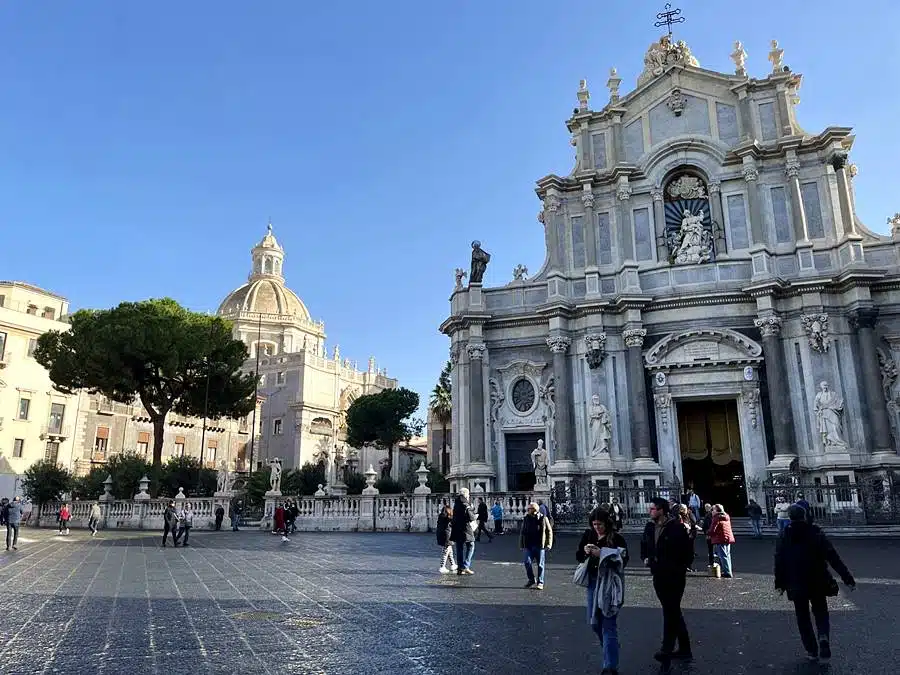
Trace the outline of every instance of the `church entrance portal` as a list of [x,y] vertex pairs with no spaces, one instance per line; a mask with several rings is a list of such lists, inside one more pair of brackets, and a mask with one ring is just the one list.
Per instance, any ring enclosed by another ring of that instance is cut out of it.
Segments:
[[677,402],[678,427],[683,479],[685,488],[692,488],[704,503],[722,504],[730,515],[745,516],[746,489],[737,401],[733,399],[720,400],[682,401]]
[[535,477],[531,457],[531,453],[537,445],[537,441],[545,439],[545,433],[507,433],[505,436],[507,483],[509,491],[528,491],[533,490],[535,483]]

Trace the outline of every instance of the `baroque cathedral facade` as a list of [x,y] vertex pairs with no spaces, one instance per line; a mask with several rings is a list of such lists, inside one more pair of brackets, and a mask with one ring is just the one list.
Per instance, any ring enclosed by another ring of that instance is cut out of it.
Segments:
[[620,95],[621,80],[613,68],[602,104],[594,107],[585,81],[577,92],[578,106],[566,123],[577,155],[574,169],[566,176],[550,174],[536,182],[547,246],[544,267],[531,279],[520,273],[505,287],[483,288],[480,268],[466,286],[459,270],[449,315],[440,328],[451,340],[454,420],[450,477],[453,489],[479,486],[488,491],[530,490],[535,486],[534,452],[540,440],[549,452],[549,487],[580,479],[607,486],[649,487],[670,484],[690,485],[705,499],[741,506],[775,475],[791,471],[826,484],[854,483],[865,478],[888,480],[899,467],[897,361],[900,357],[900,215],[889,236],[877,235],[855,215],[851,129],[840,125],[809,133],[801,127],[796,112],[801,76],[784,63],[783,52],[774,41],[769,56],[772,71],[758,79],[747,74],[743,45],[735,43],[733,73],[705,70],[684,43],[665,36],[649,47],[635,90]]

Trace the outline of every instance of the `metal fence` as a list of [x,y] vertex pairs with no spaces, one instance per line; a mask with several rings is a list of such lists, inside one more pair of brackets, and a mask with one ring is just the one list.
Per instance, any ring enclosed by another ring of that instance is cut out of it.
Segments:
[[855,483],[826,484],[802,482],[797,478],[786,484],[763,484],[762,489],[765,496],[764,514],[770,524],[776,523],[775,507],[780,497],[792,504],[802,498],[809,502],[815,522],[825,525],[854,526],[900,524],[900,482],[880,476],[872,476]]
[[593,509],[602,504],[609,504],[615,501],[620,505],[624,512],[625,523],[643,522],[647,520],[651,500],[655,498],[667,499],[670,495],[680,500],[681,487],[677,485],[669,486],[611,486],[602,481],[592,482],[588,479],[576,479],[554,486],[550,494],[550,508],[555,528],[560,531],[578,531],[587,527],[590,514]]

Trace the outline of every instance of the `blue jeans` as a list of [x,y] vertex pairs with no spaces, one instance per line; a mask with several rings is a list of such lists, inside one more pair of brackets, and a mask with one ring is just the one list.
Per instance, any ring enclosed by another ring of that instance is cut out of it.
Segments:
[[716,555],[718,556],[721,569],[723,575],[730,576],[732,575],[732,570],[730,544],[717,544],[714,546]]
[[760,518],[751,518],[751,523],[753,528],[754,534],[757,538],[762,536],[762,527]]
[[455,542],[457,564],[458,566],[458,572],[469,568],[470,570],[475,548],[475,542]]
[[532,561],[536,560],[538,563],[538,570],[537,583],[544,584],[545,558],[546,550],[538,546],[526,547],[524,551],[525,555],[524,562],[529,582],[535,582]]
[[784,532],[788,525],[789,525],[790,521],[789,519],[781,519],[777,519],[777,523],[779,535],[783,535]]
[[[601,641],[603,649],[603,669],[617,669],[619,660],[619,646],[617,626],[617,616],[605,617],[594,605],[594,595],[597,579],[593,579],[587,589],[587,618],[592,629]],[[596,611],[598,623],[591,623]]]

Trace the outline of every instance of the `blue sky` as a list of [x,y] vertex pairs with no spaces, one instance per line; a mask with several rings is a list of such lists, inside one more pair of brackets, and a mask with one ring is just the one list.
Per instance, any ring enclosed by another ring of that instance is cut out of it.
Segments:
[[[568,174],[573,156],[564,122],[574,106],[578,79],[586,77],[599,104],[610,65],[619,67],[623,93],[633,88],[647,46],[661,33],[652,24],[663,3],[515,0],[333,2],[208,0],[139,2],[6,0],[0,8],[0,278],[24,280],[66,295],[74,308],[111,306],[123,300],[170,296],[197,311],[214,310],[223,297],[247,278],[250,247],[263,235],[269,217],[286,251],[285,276],[315,317],[325,320],[330,345],[361,364],[372,354],[403,384],[427,396],[447,355],[447,341],[436,329],[447,313],[455,266],[468,267],[469,242],[477,237],[493,257],[485,278],[487,285],[506,284],[518,262],[537,272],[545,257],[533,181],[549,173]],[[804,75],[798,119],[809,133],[831,125],[855,126],[858,212],[867,226],[884,233],[886,216],[900,210],[897,57],[893,46],[900,10],[897,2],[862,2],[853,13],[844,2],[684,2],[678,3],[688,21],[675,29],[704,67],[730,72],[733,40],[744,41],[751,76],[768,73],[768,42],[777,37],[785,51],[785,63]]]

